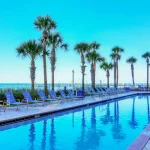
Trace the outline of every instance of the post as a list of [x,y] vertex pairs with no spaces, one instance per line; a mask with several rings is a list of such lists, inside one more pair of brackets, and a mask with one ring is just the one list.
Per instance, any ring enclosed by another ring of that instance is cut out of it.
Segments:
[[75,73],[73,69],[72,72],[72,88],[74,92],[74,73]]
[[150,65],[148,60],[147,71],[147,90],[149,90],[149,65]]
[[102,81],[100,79],[100,89],[102,86]]

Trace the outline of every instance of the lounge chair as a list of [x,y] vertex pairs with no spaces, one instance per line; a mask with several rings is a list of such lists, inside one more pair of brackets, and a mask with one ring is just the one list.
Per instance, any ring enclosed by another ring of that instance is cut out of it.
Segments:
[[60,93],[62,98],[67,99],[71,99],[73,97],[69,96],[66,96],[66,95],[63,90],[59,90],[59,94]]
[[52,90],[48,90],[49,93],[52,99],[58,100],[62,100],[62,98],[61,97],[57,97],[56,93],[54,93],[56,92]]
[[116,88],[112,88],[115,90],[120,94],[124,93],[125,91],[124,90],[120,90],[118,87],[118,89]]
[[117,89],[121,92],[124,93],[128,92],[126,90],[119,88],[121,89]]
[[46,97],[43,91],[38,91],[38,95],[40,96],[40,99],[45,101],[46,102],[54,101],[54,99],[48,98]]
[[111,95],[116,94],[116,92],[112,91],[111,88],[107,88],[106,91],[107,93]]
[[104,90],[101,88],[100,87],[100,91],[104,93],[102,94],[105,94],[107,96],[113,95],[112,92],[109,91],[108,88],[104,88],[106,89]]
[[101,94],[97,92],[92,88],[91,87],[91,91],[93,95],[99,95]]
[[109,96],[105,91],[101,90],[97,87],[96,89],[98,93],[104,96]]
[[17,110],[18,109],[20,105],[25,105],[25,103],[23,103],[19,100],[21,102],[17,102],[12,92],[7,92],[5,93],[6,99],[6,101],[8,106],[13,105],[17,106]]
[[89,95],[95,95],[95,96],[99,94],[95,94],[92,92],[87,88],[86,90],[85,88],[85,92]]
[[85,91],[86,94],[91,95],[93,94],[89,91],[90,90],[86,88]]
[[107,92],[102,89],[103,88],[98,88],[98,86],[96,89],[97,91],[102,93],[103,94],[108,96],[108,94],[106,93]]
[[146,91],[148,89],[146,87],[139,85],[138,84],[138,89],[142,91]]
[[1,104],[0,104],[0,108],[3,108],[4,112],[6,111],[6,104],[5,106],[6,102],[4,101],[0,101],[0,103],[3,103]]
[[24,96],[24,100],[27,104],[32,103],[36,104],[35,105],[35,107],[37,103],[42,103],[42,101],[44,106],[44,100],[40,101],[36,100],[33,100],[29,92],[27,91],[24,92],[22,92],[23,96]]
[[70,97],[75,98],[84,98],[84,96],[75,96],[73,92],[72,91],[67,89],[67,91],[70,96]]
[[119,93],[116,89],[112,88],[110,88],[110,91],[115,94],[119,94]]

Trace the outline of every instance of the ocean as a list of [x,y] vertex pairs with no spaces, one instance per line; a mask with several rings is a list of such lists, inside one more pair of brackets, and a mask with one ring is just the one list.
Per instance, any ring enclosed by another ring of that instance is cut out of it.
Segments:
[[[0,83],[0,89],[31,89],[31,84],[29,83]],[[72,89],[73,87],[72,83],[56,83],[55,86],[56,91],[58,89],[64,89],[65,86],[68,89]],[[119,83],[119,87],[131,87],[132,85],[132,83]],[[41,83],[36,84],[38,83],[35,84],[35,89],[44,89],[44,85]],[[82,84],[80,83],[75,83],[74,86],[74,88],[81,88]],[[102,83],[104,84],[96,84],[96,86],[101,87],[106,87],[106,83]],[[145,87],[146,83],[137,83],[136,86],[140,85],[144,85]],[[85,87],[91,87],[91,84],[87,84],[86,82]],[[51,89],[51,84],[48,84],[48,89]],[[110,86],[113,86],[113,83],[110,83]]]

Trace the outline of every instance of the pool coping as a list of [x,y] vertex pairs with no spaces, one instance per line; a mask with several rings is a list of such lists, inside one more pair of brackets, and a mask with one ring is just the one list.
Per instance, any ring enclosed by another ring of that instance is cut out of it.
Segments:
[[130,146],[126,149],[128,150],[143,150],[150,138],[150,123],[141,133],[132,143],[133,144],[129,145]]

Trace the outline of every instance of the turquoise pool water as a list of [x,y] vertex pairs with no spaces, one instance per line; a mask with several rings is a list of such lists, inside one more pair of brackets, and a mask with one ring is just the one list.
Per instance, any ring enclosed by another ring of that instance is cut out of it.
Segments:
[[126,149],[131,142],[138,136],[150,121],[150,115],[149,102],[150,96],[146,95],[139,95],[126,98],[112,102],[86,107],[60,113],[53,115],[27,121],[6,126],[0,128],[0,149],[11,150],[108,150],[112,149],[117,150],[122,150]]

